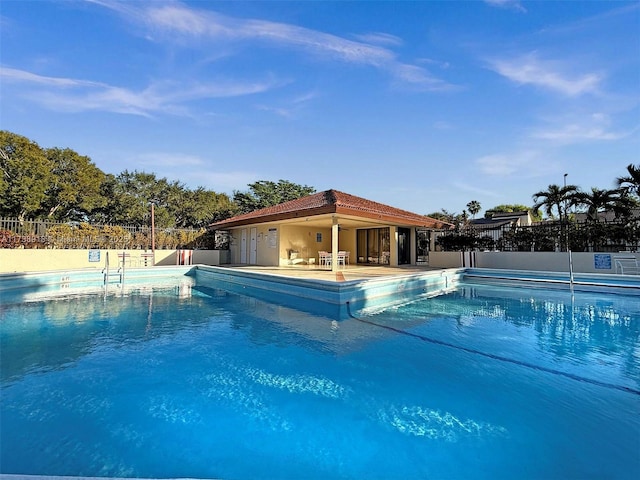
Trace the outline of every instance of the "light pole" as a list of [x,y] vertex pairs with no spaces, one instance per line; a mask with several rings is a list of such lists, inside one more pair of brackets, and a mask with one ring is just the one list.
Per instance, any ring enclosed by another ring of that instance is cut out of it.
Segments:
[[561,216],[561,223],[564,227],[565,231],[565,243],[566,243],[565,247],[567,251],[569,250],[568,237],[568,227],[567,223],[568,218],[567,213],[567,200],[566,196],[567,194],[566,190],[567,184],[567,179],[568,173],[564,173],[563,179],[563,183],[564,189],[563,187],[564,205],[564,223]]
[[151,237],[152,259],[152,266],[155,266],[155,214],[154,212],[155,202],[151,201]]

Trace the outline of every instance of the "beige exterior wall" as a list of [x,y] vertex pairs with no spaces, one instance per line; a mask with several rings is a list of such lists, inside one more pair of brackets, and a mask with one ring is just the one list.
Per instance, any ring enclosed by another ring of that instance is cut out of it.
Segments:
[[[118,266],[123,250],[29,249],[0,249],[0,273],[79,269],[87,268],[104,269],[107,253],[109,253],[109,262],[111,266]],[[219,265],[228,262],[228,252],[215,250],[192,250],[192,264]],[[155,254],[157,266],[177,265],[176,250],[156,250]],[[138,250],[124,250],[126,260],[125,267],[145,267],[145,262],[141,253],[152,253]],[[147,266],[151,266],[151,262],[147,260]],[[98,259],[97,251],[99,254],[99,261],[90,261]]]
[[[244,228],[230,229],[232,239],[230,249],[229,263],[236,264],[254,264],[262,266],[274,265],[278,265],[278,257],[280,237],[280,232],[278,227],[273,225],[257,225],[254,227],[248,227]],[[255,261],[252,261],[252,233],[252,228],[255,228]],[[243,247],[242,237],[243,231],[245,231],[246,241]],[[246,256],[243,260],[243,249]]]
[[[282,234],[280,244],[280,265],[290,265],[296,263],[291,260],[291,251],[298,252],[297,258],[302,258],[307,264],[318,264],[318,251],[332,252],[332,228],[313,227],[294,226],[282,225],[281,230]],[[339,250],[352,252],[351,259],[355,258],[356,242],[356,229],[340,230],[338,236],[338,246]],[[317,242],[319,233],[321,237],[321,241]]]
[[[289,265],[297,263],[296,260],[300,259],[307,264],[317,264],[318,251],[331,251],[331,228],[326,228],[283,225],[280,230],[282,234],[280,242],[279,255],[279,265]],[[292,252],[296,252],[294,256],[298,258],[292,259]],[[321,237],[321,241],[317,242],[319,233]]]
[[[328,252],[332,251],[332,229],[323,227],[283,224],[285,225],[260,225],[256,227],[257,239],[256,264],[262,266],[285,266],[295,264],[318,264],[318,252],[323,250]],[[347,229],[339,232],[338,238],[339,249],[351,252],[351,261],[355,261],[356,241],[356,229]],[[232,239],[230,250],[230,264],[242,264],[242,228],[231,229]],[[250,264],[250,228],[246,228],[247,236],[246,247],[246,264]],[[293,251],[297,253],[293,256],[298,258],[291,259]],[[317,241],[319,233],[322,241]]]
[[[430,252],[430,259],[429,266],[439,268],[452,268],[464,266],[471,266],[481,268],[543,271],[569,271],[569,254],[565,252],[466,252],[464,259],[462,252]],[[634,257],[640,262],[640,253],[612,253],[572,252],[571,256],[574,273],[616,273],[615,264],[615,256]],[[611,268],[600,268],[609,266]]]

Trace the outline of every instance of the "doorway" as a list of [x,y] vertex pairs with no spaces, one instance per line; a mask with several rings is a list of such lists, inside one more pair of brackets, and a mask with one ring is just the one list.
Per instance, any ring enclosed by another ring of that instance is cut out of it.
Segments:
[[409,228],[398,227],[398,265],[403,265],[410,264],[411,262],[410,234],[411,232]]

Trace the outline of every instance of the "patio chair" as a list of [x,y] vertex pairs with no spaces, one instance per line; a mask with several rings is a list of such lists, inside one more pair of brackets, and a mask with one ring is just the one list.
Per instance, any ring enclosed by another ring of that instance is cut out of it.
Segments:
[[319,260],[318,264],[320,265],[318,266],[327,266],[331,265],[331,254],[325,251],[319,251],[318,254]]
[[344,266],[349,263],[349,252],[345,251],[340,251],[338,252],[337,261],[337,266],[342,265]]

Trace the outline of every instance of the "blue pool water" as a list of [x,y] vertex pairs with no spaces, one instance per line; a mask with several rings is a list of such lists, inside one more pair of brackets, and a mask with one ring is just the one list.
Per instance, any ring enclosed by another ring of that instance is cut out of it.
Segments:
[[70,296],[0,306],[1,409],[0,414],[0,473],[85,476],[306,479],[471,479],[639,478],[640,474],[640,302],[637,297],[536,289],[509,288],[466,283],[447,295],[423,299],[375,312],[351,312],[354,317],[339,321],[205,285],[146,286],[122,294]]

